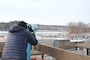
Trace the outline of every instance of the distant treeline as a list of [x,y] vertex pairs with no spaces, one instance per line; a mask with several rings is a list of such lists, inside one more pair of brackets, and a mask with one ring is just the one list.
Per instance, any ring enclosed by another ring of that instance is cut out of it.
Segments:
[[18,23],[20,21],[11,21],[9,22],[0,22],[0,31],[7,31],[9,27],[13,25],[14,24]]
[[68,29],[68,27],[67,26],[63,26],[59,25],[60,26],[56,25],[38,25],[39,28],[37,29],[42,30],[46,30],[59,31],[67,31]]
[[69,23],[68,24],[68,31],[72,34],[81,34],[90,33],[90,23],[86,24],[82,22],[74,23],[76,22],[71,22]]
[[[57,31],[67,31],[68,27],[67,26],[63,26],[53,25],[43,25],[37,24],[38,26],[38,30],[50,30],[54,31],[52,30]],[[5,22],[0,22],[0,31],[7,31],[9,27],[13,25],[14,24],[16,24],[20,21],[12,21],[8,22],[7,23]]]

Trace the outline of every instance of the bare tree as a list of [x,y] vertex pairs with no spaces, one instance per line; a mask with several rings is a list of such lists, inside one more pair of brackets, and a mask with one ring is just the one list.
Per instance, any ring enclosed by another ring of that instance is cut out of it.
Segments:
[[74,23],[76,22],[70,22],[69,24],[68,22],[69,32],[72,34],[80,34],[87,33],[87,31],[90,31],[90,26],[89,28],[86,26],[88,25],[82,22]]
[[90,23],[88,23],[87,26],[87,33],[90,33]]
[[81,33],[86,33],[87,27],[87,25],[86,24],[82,22],[78,22],[77,24],[78,26],[78,33],[81,34],[79,33],[83,34]]
[[76,33],[76,26],[77,26],[75,22],[72,22],[68,23],[69,32],[72,33],[70,34]]

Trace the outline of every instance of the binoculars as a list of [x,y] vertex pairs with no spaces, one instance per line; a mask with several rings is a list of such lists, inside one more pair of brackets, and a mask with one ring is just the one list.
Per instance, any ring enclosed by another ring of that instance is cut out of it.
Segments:
[[27,28],[28,30],[31,34],[35,34],[38,28],[39,27],[35,24],[27,24]]

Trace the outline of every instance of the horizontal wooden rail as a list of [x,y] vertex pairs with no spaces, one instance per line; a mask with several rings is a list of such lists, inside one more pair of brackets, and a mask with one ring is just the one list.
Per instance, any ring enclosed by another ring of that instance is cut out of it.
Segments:
[[76,46],[78,47],[89,48],[90,50],[90,42],[85,42],[83,43],[77,43]]
[[58,60],[90,60],[90,57],[88,56],[77,54],[73,52],[69,51],[59,48],[52,47],[40,44],[39,44],[35,46],[34,49],[44,54],[46,54],[56,58]]

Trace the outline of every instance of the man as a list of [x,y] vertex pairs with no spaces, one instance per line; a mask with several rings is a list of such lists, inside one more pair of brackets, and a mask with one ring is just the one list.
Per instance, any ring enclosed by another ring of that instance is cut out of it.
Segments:
[[32,45],[36,45],[38,42],[35,37],[35,36],[30,33],[31,32],[27,30],[27,23],[23,21],[22,21],[17,24],[18,25],[12,26],[10,27],[9,30],[6,42],[3,50],[2,57],[1,59],[4,60],[27,60],[27,55],[26,51],[28,42]]

